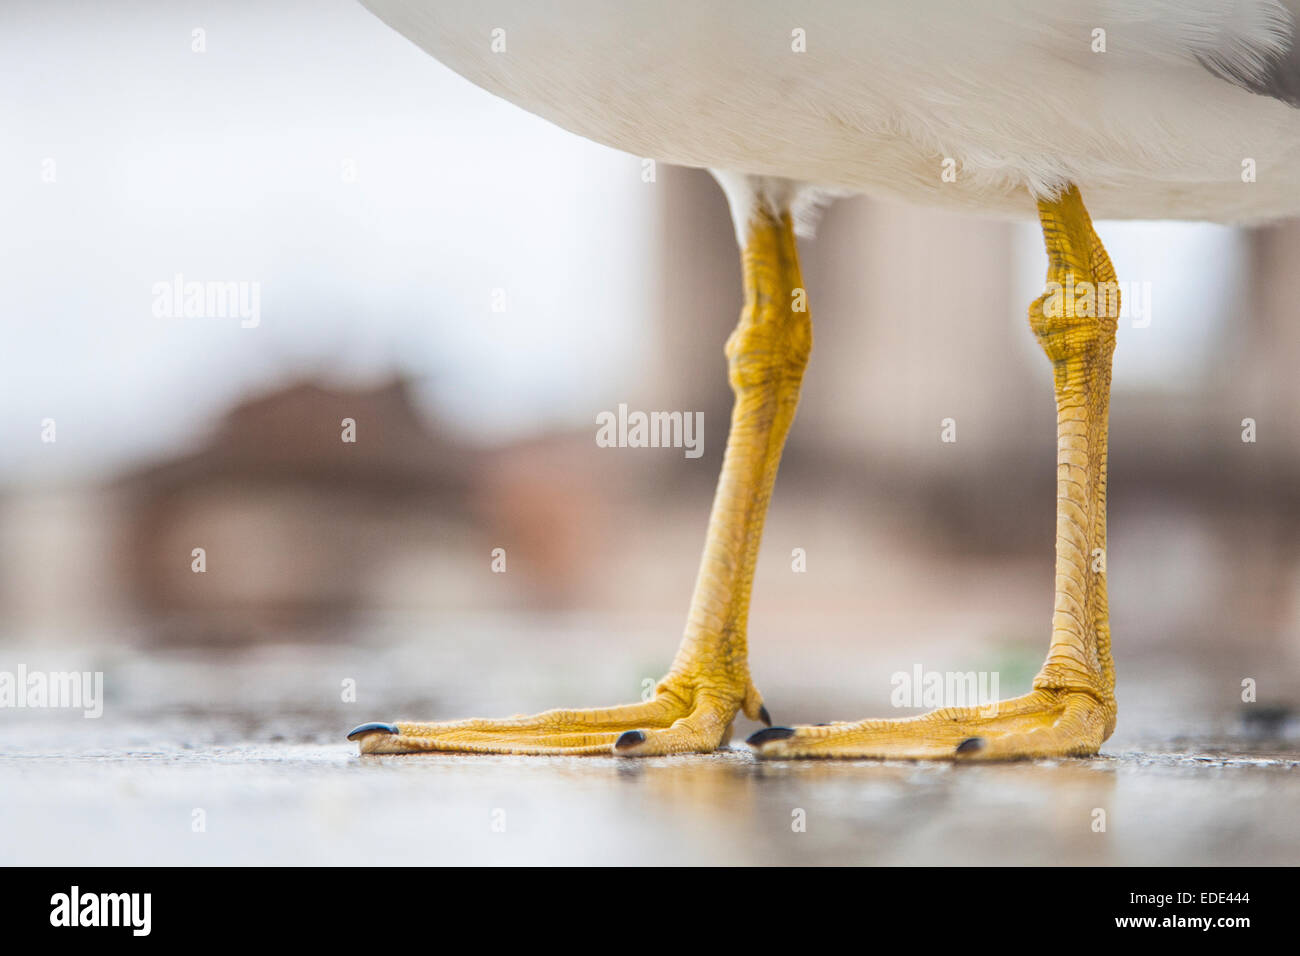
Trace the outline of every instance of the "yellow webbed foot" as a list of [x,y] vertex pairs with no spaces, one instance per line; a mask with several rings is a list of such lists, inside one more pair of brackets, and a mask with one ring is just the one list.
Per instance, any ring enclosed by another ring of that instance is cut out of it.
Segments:
[[864,720],[815,726],[773,727],[754,734],[748,741],[760,757],[772,759],[825,757],[932,760],[936,759],[991,760],[1096,755],[1114,722],[1115,707],[1113,699],[1101,699],[1086,691],[1036,690],[1027,695],[983,707],[946,708],[913,718]]
[[922,759],[998,760],[1096,754],[1115,726],[1116,709],[1106,594],[1106,461],[1111,357],[1115,344],[1119,299],[1113,268],[1088,215],[1077,187],[1069,186],[1056,198],[1039,200],[1039,209],[1048,260],[1047,289],[1029,308],[1030,325],[1052,365],[1057,407],[1057,511],[1055,611],[1048,657],[1029,694],[987,707],[954,707],[911,718],[762,730],[749,740],[761,757],[848,757]]
[[750,592],[767,503],[771,495],[784,442],[795,413],[801,380],[811,346],[811,321],[803,301],[793,222],[789,209],[777,211],[759,203],[752,212],[742,258],[745,301],[739,321],[726,346],[730,381],[736,400],[701,563],[682,641],[675,662],[650,701],[602,709],[560,710],[499,720],[469,720],[429,723],[363,724],[350,734],[364,754],[440,752],[557,755],[610,754],[644,756],[711,751],[728,741],[736,712],[771,723],[749,676],[746,637]]
[[752,684],[739,691],[714,683],[693,683],[672,675],[657,686],[655,696],[647,702],[606,708],[552,711],[497,720],[479,719],[429,723],[409,722],[363,724],[348,735],[358,741],[362,754],[389,754],[447,752],[492,754],[652,756],[681,753],[707,753],[729,741],[731,724],[737,712],[743,710],[747,716],[770,723],[760,696]]

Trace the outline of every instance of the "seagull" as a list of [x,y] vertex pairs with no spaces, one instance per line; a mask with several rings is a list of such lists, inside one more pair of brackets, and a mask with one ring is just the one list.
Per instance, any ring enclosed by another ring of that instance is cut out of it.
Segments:
[[[653,160],[710,169],[728,198],[742,263],[745,304],[725,348],[735,405],[702,558],[678,653],[649,700],[604,708],[565,710],[501,719],[362,724],[349,735],[364,753],[442,752],[643,756],[709,752],[728,742],[736,713],[769,724],[747,740],[760,758],[816,757],[987,760],[1096,755],[1117,721],[1105,570],[1108,406],[1119,305],[1118,282],[1088,210],[1101,219],[1182,219],[1247,224],[1300,214],[1300,0],[622,0],[361,0],[380,19],[474,85],[588,139]],[[1045,290],[1029,307],[1029,326],[1052,366],[1058,419],[1055,601],[1048,655],[1028,694],[979,707],[950,707],[917,717],[774,728],[749,672],[746,634],[751,585],[767,507],[813,340],[797,249],[828,202],[860,194],[1003,218],[1038,218],[1049,262]]]

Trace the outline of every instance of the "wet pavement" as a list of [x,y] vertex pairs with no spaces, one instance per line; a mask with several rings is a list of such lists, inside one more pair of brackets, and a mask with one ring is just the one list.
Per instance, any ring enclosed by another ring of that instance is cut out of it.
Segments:
[[[1300,741],[1286,713],[1244,725],[1229,712],[1198,711],[1196,683],[1132,678],[1121,690],[1121,728],[1100,758],[1000,765],[962,765],[859,761],[759,762],[743,746],[710,755],[647,759],[453,756],[360,757],[341,734],[364,719],[461,715],[511,699],[531,708],[584,701],[574,686],[596,687],[589,703],[609,703],[635,676],[613,663],[628,655],[570,656],[575,648],[533,641],[505,665],[489,639],[473,654],[451,643],[271,648],[234,655],[205,652],[0,651],[0,670],[47,661],[50,668],[94,666],[106,673],[105,713],[93,721],[62,711],[0,710],[0,863],[7,864],[1045,864],[1300,864]],[[805,679],[793,668],[767,681],[768,702],[793,698]],[[576,662],[558,677],[538,664],[558,654]],[[829,693],[819,704],[838,719],[851,704]],[[807,667],[831,675],[834,661],[817,658]],[[777,717],[817,719],[796,707]],[[343,700],[352,680],[360,702]],[[738,741],[753,728],[737,725]]]

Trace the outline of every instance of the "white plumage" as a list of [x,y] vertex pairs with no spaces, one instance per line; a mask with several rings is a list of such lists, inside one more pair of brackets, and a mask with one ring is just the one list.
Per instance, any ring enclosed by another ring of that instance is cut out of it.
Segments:
[[747,0],[362,0],[381,18],[469,81],[582,136],[641,156],[714,170],[741,216],[755,195],[803,211],[836,193],[862,193],[997,215],[1033,216],[1035,198],[1077,182],[1096,218],[1169,218],[1248,222],[1300,213],[1300,112],[1283,100],[1300,93],[1300,56],[1294,45],[1296,16],[1278,0],[813,0],[802,3]]

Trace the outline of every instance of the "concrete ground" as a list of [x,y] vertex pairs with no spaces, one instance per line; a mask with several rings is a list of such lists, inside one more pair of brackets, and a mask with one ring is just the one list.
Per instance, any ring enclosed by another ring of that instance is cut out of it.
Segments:
[[[706,756],[652,759],[435,756],[361,758],[342,734],[363,720],[480,715],[631,699],[640,683],[627,660],[662,669],[659,628],[631,629],[618,646],[594,653],[602,622],[563,622],[505,636],[499,624],[467,621],[456,626],[457,640],[387,641],[381,634],[363,645],[282,646],[237,652],[0,648],[0,669],[88,667],[105,672],[105,712],[99,720],[48,710],[0,710],[0,864],[1146,864],[1300,864],[1300,741],[1293,718],[1261,708],[1256,719],[1212,705],[1202,683],[1159,667],[1121,669],[1121,727],[1099,758],[988,766],[854,761],[758,762],[743,745]],[[862,697],[847,690],[843,655],[832,646],[790,658],[759,681],[778,721],[868,716]],[[754,727],[737,724],[738,742]]]

